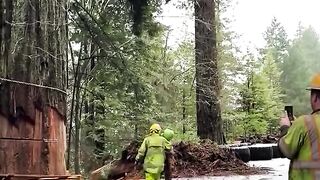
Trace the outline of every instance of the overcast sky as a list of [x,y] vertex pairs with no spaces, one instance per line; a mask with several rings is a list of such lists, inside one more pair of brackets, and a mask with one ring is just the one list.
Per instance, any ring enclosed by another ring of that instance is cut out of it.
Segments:
[[[233,0],[232,7],[227,11],[228,17],[234,21],[230,24],[232,29],[241,36],[238,42],[244,50],[247,47],[251,48],[258,47],[262,47],[264,44],[262,34],[270,24],[273,17],[276,17],[283,25],[288,33],[289,37],[293,37],[296,31],[299,22],[301,22],[303,26],[308,26],[310,25],[315,28],[318,33],[320,32],[320,0],[246,0]],[[191,11],[177,9],[173,4],[174,0],[171,0],[171,2],[163,7],[164,11],[161,16],[164,17],[158,17],[159,21],[167,25],[169,25],[172,30],[168,45],[174,46],[181,41],[187,38],[193,38],[194,30],[194,23]]]

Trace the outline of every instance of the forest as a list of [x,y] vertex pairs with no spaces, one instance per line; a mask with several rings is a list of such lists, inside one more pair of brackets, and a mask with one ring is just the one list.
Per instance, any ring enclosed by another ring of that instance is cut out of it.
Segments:
[[[27,137],[31,134],[37,134],[33,127],[42,127],[41,135],[53,136],[62,141],[56,145],[39,146],[37,150],[30,150],[32,157],[36,158],[35,152],[41,152],[41,158],[45,157],[42,148],[65,147],[66,169],[77,174],[86,174],[121,156],[121,152],[131,141],[144,139],[151,124],[157,122],[164,128],[171,128],[175,133],[173,142],[189,142],[196,143],[203,139],[209,139],[219,144],[224,144],[255,135],[277,134],[279,130],[278,122],[285,105],[293,105],[295,117],[310,113],[309,94],[305,90],[313,74],[319,71],[320,38],[313,27],[297,24],[295,37],[289,38],[284,27],[276,17],[270,20],[269,25],[261,35],[264,39],[265,46],[254,51],[241,51],[236,41],[240,35],[230,29],[231,18],[226,17],[226,11],[231,5],[231,0],[164,1],[158,0],[59,0],[55,1],[47,0],[12,1],[8,0],[0,2],[1,23],[0,106],[1,111],[0,128],[10,130],[0,133],[1,137],[20,134]],[[160,16],[165,4],[169,3],[193,13],[195,24],[195,34],[190,38],[186,38],[174,47],[168,47],[169,28],[156,19]],[[36,172],[53,172],[50,166],[43,170],[41,166]],[[46,122],[65,133],[46,128]],[[0,146],[0,157],[14,157],[2,152]],[[25,144],[12,147],[28,148],[32,146]],[[60,123],[53,123],[50,118],[58,118]],[[56,166],[64,158],[59,156]],[[15,126],[19,130],[11,129],[10,125]],[[41,88],[32,86],[41,83]],[[27,122],[19,122],[19,117]],[[55,159],[49,155],[47,159]],[[62,168],[55,172],[63,172]],[[15,80],[21,83],[9,82]],[[3,121],[8,119],[9,124]]]

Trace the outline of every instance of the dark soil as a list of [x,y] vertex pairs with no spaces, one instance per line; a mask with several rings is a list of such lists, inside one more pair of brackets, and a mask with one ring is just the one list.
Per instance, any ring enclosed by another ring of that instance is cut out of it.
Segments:
[[[224,175],[222,176],[233,175],[244,175],[259,174],[267,172],[261,169],[250,167],[241,160],[236,158],[234,152],[228,149],[223,149],[219,148],[211,142],[202,142],[199,144],[193,144],[181,142],[174,145],[174,153],[170,161],[170,165],[172,168],[172,177],[184,177],[207,176],[217,176]],[[126,175],[126,179],[138,179],[143,177],[142,166],[134,166],[134,159],[137,153],[139,143],[133,142],[124,150],[122,154],[122,158],[117,162],[111,172],[109,179],[116,179],[117,177]]]
[[259,169],[253,168],[250,167],[236,157],[233,151],[227,149],[223,149],[219,148],[213,144],[208,142],[204,142],[198,145],[194,144],[187,144],[182,142],[175,145],[174,148],[175,151],[174,156],[174,160],[172,161],[173,173],[173,177],[184,177],[205,176],[203,175],[209,176],[226,175],[237,174],[242,175],[255,174],[259,173]]

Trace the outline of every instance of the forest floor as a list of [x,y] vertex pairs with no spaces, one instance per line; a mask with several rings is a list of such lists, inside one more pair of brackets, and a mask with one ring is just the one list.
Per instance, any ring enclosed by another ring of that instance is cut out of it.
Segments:
[[[222,176],[243,175],[266,174],[269,170],[265,168],[256,167],[252,167],[237,158],[236,157],[233,151],[226,149],[222,149],[215,145],[209,142],[202,142],[198,144],[194,144],[181,142],[174,145],[174,151],[173,155],[170,159],[171,172],[173,178],[191,177],[208,176]],[[123,152],[122,157],[110,172],[109,177],[111,179],[115,179],[122,175],[123,177],[126,173],[126,179],[139,179],[143,177],[143,174],[141,172],[141,168],[134,167],[132,164],[137,153],[138,143],[134,142],[129,145]]]

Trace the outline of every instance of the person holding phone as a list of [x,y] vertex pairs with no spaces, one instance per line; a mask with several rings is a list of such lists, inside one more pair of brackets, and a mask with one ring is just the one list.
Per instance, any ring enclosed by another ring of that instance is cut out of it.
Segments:
[[278,142],[279,149],[283,156],[287,157],[291,160],[289,170],[289,180],[307,180],[320,179],[320,73],[317,73],[312,79],[310,86],[307,90],[310,90],[310,101],[313,112],[309,115],[305,115],[301,116],[296,119],[291,123],[287,113],[286,113],[281,117],[280,124],[281,137]]

